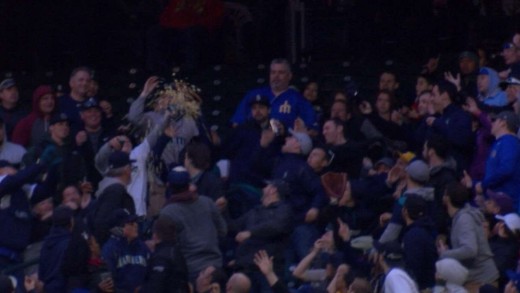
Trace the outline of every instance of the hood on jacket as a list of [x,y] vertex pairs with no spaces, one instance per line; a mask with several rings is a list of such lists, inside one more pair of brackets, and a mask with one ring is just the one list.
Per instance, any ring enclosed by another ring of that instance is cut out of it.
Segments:
[[42,112],[41,111],[39,104],[43,96],[48,94],[52,94],[53,99],[55,103],[55,109],[57,106],[57,100],[53,90],[51,86],[47,85],[40,85],[34,90],[32,98],[32,110],[31,115],[36,115],[36,116],[41,118],[44,116]]
[[456,171],[456,161],[451,157],[450,157],[447,159],[441,164],[437,166],[430,168],[430,178],[434,176],[438,173],[440,172],[444,169],[449,169],[453,171]]
[[408,189],[405,191],[403,195],[414,194],[415,194],[421,197],[426,201],[433,201],[434,199],[434,188],[432,187],[417,187],[419,188],[414,188]]
[[472,207],[469,203],[465,203],[467,204],[457,212],[454,216],[453,222],[457,218],[464,214],[466,214],[470,216],[473,221],[474,221],[476,226],[481,226],[485,219],[483,214],[479,209]]
[[47,237],[45,238],[46,246],[50,248],[60,244],[63,241],[70,237],[71,233],[67,228],[61,227],[57,227],[53,226],[50,230],[50,231]]
[[485,93],[479,92],[479,97],[480,95],[483,99],[494,96],[501,90],[499,87],[500,79],[497,72],[493,69],[488,67],[482,67],[480,70],[479,74],[484,74],[489,76],[489,85]]

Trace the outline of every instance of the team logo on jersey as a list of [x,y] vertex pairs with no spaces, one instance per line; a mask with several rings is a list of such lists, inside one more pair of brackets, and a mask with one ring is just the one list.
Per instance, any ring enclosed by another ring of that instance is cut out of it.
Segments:
[[279,112],[281,113],[290,114],[291,112],[291,110],[292,106],[288,103],[287,99],[279,108]]

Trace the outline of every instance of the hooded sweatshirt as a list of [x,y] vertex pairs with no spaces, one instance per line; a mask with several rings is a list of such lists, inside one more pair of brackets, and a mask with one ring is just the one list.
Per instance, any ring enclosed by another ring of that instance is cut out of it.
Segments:
[[43,96],[47,94],[52,94],[56,106],[57,104],[56,97],[54,96],[52,88],[47,85],[42,85],[35,89],[32,99],[32,110],[30,114],[21,119],[15,127],[12,136],[12,141],[25,147],[32,145],[38,145],[43,139],[46,133],[48,133],[49,121],[42,112],[39,104]]
[[489,86],[486,92],[479,92],[478,99],[485,104],[491,106],[507,106],[508,102],[506,95],[506,93],[499,88],[500,79],[497,72],[491,68],[487,67],[483,67],[480,71],[479,75],[484,75],[484,74],[489,76]]
[[451,242],[451,249],[447,250],[440,254],[440,259],[448,258],[452,258],[461,262],[461,264],[469,270],[467,282],[476,282],[484,284],[492,283],[498,279],[499,273],[493,260],[493,256],[488,242],[484,234],[483,226],[484,218],[483,214],[477,209],[472,207],[468,203],[454,214],[452,221],[452,227],[450,236]]

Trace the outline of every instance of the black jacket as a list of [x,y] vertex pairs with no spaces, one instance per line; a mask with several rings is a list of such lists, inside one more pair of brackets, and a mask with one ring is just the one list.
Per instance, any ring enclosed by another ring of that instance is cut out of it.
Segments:
[[234,232],[247,231],[251,231],[251,237],[237,247],[236,260],[238,266],[245,268],[254,268],[253,258],[255,253],[262,249],[267,251],[268,254],[278,260],[282,260],[285,246],[285,241],[291,232],[292,224],[292,214],[290,206],[286,203],[280,201],[266,206],[261,205],[251,210],[241,217],[229,222],[229,230]]
[[147,293],[185,293],[189,292],[188,279],[188,271],[186,262],[179,249],[174,244],[166,243],[158,243],[154,252],[149,260],[146,274],[145,283],[140,292]]

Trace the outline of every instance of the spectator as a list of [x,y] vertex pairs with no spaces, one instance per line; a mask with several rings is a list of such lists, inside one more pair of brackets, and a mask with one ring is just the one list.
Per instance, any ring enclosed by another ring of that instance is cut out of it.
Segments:
[[361,144],[357,144],[354,140],[345,138],[344,125],[340,119],[332,119],[325,122],[322,133],[324,137],[325,142],[334,155],[334,160],[328,165],[327,170],[340,173],[347,173],[350,178],[359,178],[362,164],[363,153]]
[[9,162],[11,164],[16,165],[20,165],[24,156],[26,152],[25,148],[20,145],[10,142],[9,142],[6,134],[6,130],[4,122],[0,119],[0,160],[4,160]]
[[224,157],[230,159],[230,174],[229,183],[238,183],[243,182],[255,185],[259,185],[262,180],[261,175],[254,173],[251,152],[259,148],[262,130],[269,128],[269,122],[270,102],[267,96],[257,95],[250,103],[251,117],[244,123],[235,128],[229,139],[222,147]]
[[365,114],[367,118],[375,129],[375,133],[371,136],[378,138],[385,138],[394,141],[406,141],[406,134],[401,126],[403,122],[402,117],[396,110],[396,104],[394,95],[390,91],[383,90],[377,93],[376,100],[374,105],[375,111],[372,110],[372,106],[366,101],[362,103],[360,107],[363,114]]
[[132,292],[143,285],[146,273],[147,263],[150,256],[149,249],[139,237],[137,221],[138,217],[127,210],[118,208],[112,211],[109,222],[110,230],[110,237],[102,247],[102,257],[106,264],[111,274],[114,283],[115,291]]
[[244,123],[250,115],[248,110],[248,106],[257,95],[265,96],[269,97],[271,109],[270,117],[279,121],[287,128],[292,126],[297,118],[301,118],[307,128],[316,128],[316,117],[311,105],[302,95],[288,86],[292,78],[292,74],[289,62],[284,59],[274,59],[271,63],[270,68],[270,86],[249,91],[238,106],[231,120],[234,126]]
[[307,163],[313,170],[316,174],[321,175],[323,174],[326,168],[331,162],[335,158],[335,154],[327,148],[318,146],[314,147],[307,158]]
[[208,292],[213,293],[218,293],[223,291],[226,286],[227,279],[227,275],[225,273],[223,269],[218,269],[213,266],[209,266],[201,271],[198,276],[195,283],[195,292],[200,293],[204,293]]
[[507,106],[508,102],[506,95],[499,87],[500,80],[497,72],[491,68],[487,67],[480,68],[479,74],[477,78],[477,82],[478,94],[477,99],[487,105],[500,107],[501,106]]
[[226,285],[226,293],[249,293],[252,286],[250,279],[244,274],[242,273],[234,273],[229,279]]
[[266,251],[262,250],[255,254],[254,261],[262,273],[265,277],[273,293],[289,293],[289,291],[286,287],[283,281],[279,279],[279,278],[275,273],[273,267],[273,258],[268,255]]
[[391,93],[395,93],[395,91],[399,89],[400,84],[396,73],[390,70],[386,70],[381,73],[379,77],[379,81],[378,88],[379,91],[387,91]]
[[80,115],[81,104],[88,98],[87,94],[92,76],[92,72],[90,68],[84,67],[78,67],[73,69],[69,79],[70,93],[59,98],[59,107],[60,111],[66,114],[70,119],[70,125],[73,130],[81,129],[83,125]]
[[186,146],[186,150],[184,162],[184,166],[190,175],[191,179],[191,183],[197,187],[197,194],[204,195],[214,200],[219,209],[223,209],[226,205],[226,199],[224,196],[223,184],[220,178],[215,174],[214,174],[210,168],[212,163],[211,158],[211,152],[209,147],[202,143],[192,142]]
[[41,85],[33,91],[32,106],[32,110],[29,115],[21,119],[14,129],[12,139],[12,141],[25,147],[39,145],[49,131],[49,122],[57,107],[57,102],[55,93],[51,87],[47,85]]
[[140,292],[147,293],[164,293],[169,292],[186,293],[190,292],[188,281],[188,271],[186,262],[178,246],[176,236],[175,223],[169,219],[163,216],[158,218],[154,223],[153,228],[152,240],[154,245],[154,250],[149,260],[144,284]]
[[52,220],[53,226],[49,234],[45,239],[42,247],[40,256],[39,277],[45,284],[44,288],[45,292],[65,292],[67,287],[67,281],[62,268],[65,256],[65,252],[68,248],[71,237],[71,233],[74,225],[73,212],[69,207],[61,206],[55,209],[52,216]]
[[9,139],[11,138],[13,131],[16,125],[27,113],[19,107],[18,100],[19,102],[19,92],[16,83],[13,79],[9,78],[3,80],[0,84],[0,118],[5,124],[6,137]]
[[472,161],[469,167],[468,172],[473,179],[481,181],[483,179],[484,175],[486,161],[494,138],[491,132],[492,127],[492,123],[487,113],[479,109],[475,100],[471,97],[467,97],[464,109],[472,115],[472,129],[475,134],[476,145]]
[[69,142],[70,128],[69,121],[69,117],[62,113],[53,115],[50,121],[49,128],[49,135],[45,137],[41,144],[31,147],[23,157],[23,164],[28,165],[37,162],[46,148],[50,147],[55,148],[59,155],[60,163],[52,166],[52,170],[48,172],[47,185],[51,193],[69,184],[74,184],[85,179],[86,173],[85,163],[82,157]]
[[506,271],[511,270],[515,270],[517,265],[518,252],[520,247],[518,240],[520,235],[520,217],[515,213],[511,213],[504,215],[496,215],[495,218],[499,221],[493,230],[497,230],[497,234],[490,239],[490,246],[493,256],[494,261],[500,274],[499,283],[499,287],[500,289],[504,288],[507,282],[507,278]]
[[323,101],[319,96],[319,86],[317,81],[310,81],[308,82],[307,82],[302,93],[303,96],[312,106],[316,116],[316,121],[319,123],[322,119],[323,114],[324,110]]
[[469,292],[478,292],[478,288],[486,284],[496,284],[499,274],[495,264],[492,259],[492,253],[486,238],[484,234],[483,225],[484,218],[481,212],[469,204],[470,197],[469,192],[464,186],[458,183],[452,183],[447,186],[443,201],[452,220],[451,233],[450,235],[451,249],[442,241],[438,241],[438,252],[441,259],[448,258],[452,258],[461,262],[469,271],[466,287]]
[[[379,242],[383,243],[393,241],[397,241],[400,237],[402,230],[405,225],[402,214],[402,209],[406,202],[408,197],[414,195],[419,196],[429,203],[430,207],[433,203],[434,199],[434,189],[426,186],[429,179],[429,170],[427,165],[421,160],[417,160],[412,162],[405,168],[405,187],[403,193],[398,196],[398,200],[394,204],[392,214],[388,215],[383,214],[382,218],[389,218],[390,222],[386,227],[383,233],[379,239]],[[389,177],[386,182],[391,182],[395,179]],[[431,207],[427,209],[429,216],[432,212]]]
[[451,154],[457,163],[457,169],[460,173],[468,167],[472,152],[473,138],[471,130],[471,116],[454,103],[456,98],[457,90],[455,86],[449,82],[445,81],[439,81],[433,88],[433,109],[441,116],[435,117],[427,117],[426,122],[431,129],[432,134],[436,134],[445,137],[450,144]]
[[388,242],[377,247],[376,263],[383,271],[385,275],[383,286],[385,293],[398,293],[396,292],[405,293],[418,293],[419,291],[416,284],[406,271],[403,269],[404,265],[404,253],[399,243],[395,242]]
[[110,216],[115,209],[125,209],[131,214],[135,214],[135,205],[131,196],[126,189],[131,182],[132,166],[133,161],[129,157],[127,153],[120,151],[116,151],[110,154],[109,161],[108,170],[104,177],[100,183],[96,195],[97,200],[90,216],[90,227],[98,243],[103,246],[110,236],[110,227],[111,229]]
[[[199,136],[200,132],[195,117],[188,115],[184,115],[181,117],[170,117],[173,118],[165,122],[164,118],[168,113],[176,111],[171,111],[170,100],[172,98],[169,93],[162,92],[158,95],[154,97],[150,97],[154,91],[162,82],[156,75],[148,78],[140,95],[131,105],[128,114],[128,120],[138,127],[140,133],[147,133],[156,126],[160,126],[167,122],[171,125],[171,135],[166,135],[159,138],[156,146],[157,150],[154,150],[155,156],[162,159],[167,167],[173,164],[183,164],[183,159],[180,155],[185,146],[195,137]],[[153,109],[150,111],[145,111],[145,104],[148,98],[151,98],[151,102]],[[189,92],[182,93],[184,97],[191,95],[197,95]]]
[[[309,254],[300,261],[293,272],[293,276],[304,282],[308,283],[314,290],[326,291],[327,286],[334,276],[339,261],[340,263],[343,255],[336,254],[336,250],[334,244],[333,231],[327,231],[314,243],[314,247],[310,250]],[[322,261],[326,258],[326,262]]]
[[[109,157],[115,152],[123,152],[129,155],[130,160],[132,160],[132,166],[131,179],[126,188],[133,200],[136,210],[136,214],[141,217],[147,215],[148,175],[148,160],[150,156],[150,152],[157,143],[160,131],[168,132],[165,128],[170,116],[169,112],[165,112],[160,124],[155,125],[138,145],[134,147],[129,138],[123,135],[115,136],[102,146],[96,155],[95,161],[96,167],[101,174],[105,174],[109,168]],[[173,131],[170,126],[169,131]]]
[[429,185],[434,188],[434,203],[432,216],[438,232],[445,235],[448,231],[449,217],[443,205],[443,200],[442,200],[446,187],[449,183],[458,181],[458,177],[456,171],[456,162],[449,155],[449,143],[444,138],[437,136],[433,136],[424,143],[423,157],[428,164],[430,171]]
[[437,256],[435,242],[436,233],[433,222],[427,212],[427,202],[419,196],[411,195],[407,198],[402,211],[403,218],[406,225],[402,241],[406,267],[417,282],[418,286],[421,291],[433,287],[434,283],[435,268],[434,267]]
[[102,127],[102,121],[101,110],[97,101],[93,98],[89,98],[81,104],[80,116],[84,126],[82,129],[78,129],[73,133],[78,151],[85,160],[87,169],[87,180],[96,186],[102,177],[95,165],[95,157],[102,145],[110,139],[115,134],[110,132]]
[[227,226],[213,201],[207,197],[198,195],[190,183],[190,176],[184,167],[175,167],[168,175],[168,186],[172,193],[167,203],[159,213],[175,221],[176,231],[178,231],[180,248],[185,258],[187,263],[190,281],[194,281],[202,270],[209,266],[213,266],[217,268],[222,268],[222,256],[218,246],[218,238],[224,236],[227,232]]
[[[474,183],[473,184],[476,194],[484,194],[485,190],[490,189],[497,192],[503,192],[512,196],[515,208],[518,209],[518,204],[520,197],[520,141],[516,135],[520,125],[520,121],[516,114],[510,111],[506,111],[498,114],[494,119],[492,125],[491,134],[495,136],[496,140],[491,149],[486,164],[486,170],[483,181]],[[471,187],[470,182],[471,179],[468,174],[465,179],[467,186]]]
[[285,248],[292,226],[292,214],[290,206],[283,200],[290,194],[289,185],[278,178],[277,180],[268,181],[262,192],[261,205],[251,210],[236,220],[230,221],[229,226],[230,231],[237,232],[235,239],[238,243],[236,254],[236,264],[238,268],[248,274],[253,284],[253,292],[269,292],[269,287],[263,276],[259,275],[254,264],[254,255],[260,250],[264,250],[275,258],[274,268],[275,272],[279,275],[283,273]]
[[305,157],[312,149],[312,142],[309,136],[303,132],[298,132],[290,130],[291,136],[287,137],[281,149],[281,155],[278,157],[267,149],[274,139],[274,133],[270,130],[265,130],[262,134],[261,143],[262,149],[255,155],[258,168],[263,168],[265,176],[285,181],[289,186],[290,192],[286,199],[293,211],[295,228],[293,234],[293,247],[298,260],[305,256],[319,235],[316,225],[320,210],[326,204],[327,200],[320,179],[306,162]]

